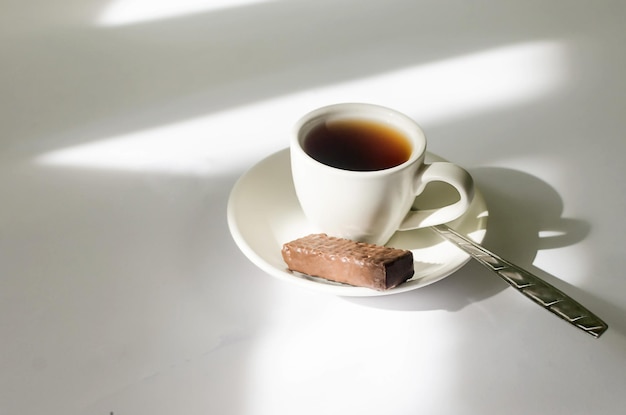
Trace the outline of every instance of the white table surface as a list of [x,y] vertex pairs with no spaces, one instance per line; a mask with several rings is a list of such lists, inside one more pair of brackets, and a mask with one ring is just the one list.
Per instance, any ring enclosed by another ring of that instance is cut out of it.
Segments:
[[[371,1],[341,0],[241,1],[219,6],[216,1],[64,0],[53,2],[4,1],[0,5],[0,414],[191,414],[622,414],[626,403],[626,223],[624,219],[626,163],[626,3],[622,1]],[[226,203],[234,181],[259,160],[287,146],[289,130],[297,117],[314,107],[342,101],[371,102],[394,107],[414,117],[426,131],[431,151],[468,168],[486,197],[490,215],[485,245],[564,290],[608,322],[610,329],[596,340],[539,308],[472,261],[441,282],[408,293],[376,298],[341,298],[315,292],[275,279],[255,267],[236,247],[226,223]]]

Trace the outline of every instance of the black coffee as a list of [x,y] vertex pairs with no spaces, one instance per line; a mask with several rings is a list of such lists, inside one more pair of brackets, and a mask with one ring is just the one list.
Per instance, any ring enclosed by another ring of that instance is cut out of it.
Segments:
[[394,128],[385,124],[372,121],[355,119],[331,121],[315,126],[308,134],[304,142],[304,149],[311,157],[324,164],[341,169],[357,171],[370,171],[386,169],[403,163],[409,159],[412,149],[410,142],[401,132]]

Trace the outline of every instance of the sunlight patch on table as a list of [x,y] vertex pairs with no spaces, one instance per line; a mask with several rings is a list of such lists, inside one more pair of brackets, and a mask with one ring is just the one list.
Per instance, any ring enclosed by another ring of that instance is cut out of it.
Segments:
[[137,0],[113,0],[105,9],[98,19],[98,24],[105,26],[118,26],[136,24],[146,22],[173,18],[198,13],[202,13],[254,4],[267,2],[272,0],[187,0],[165,1]]
[[511,46],[393,71],[355,80],[302,91],[209,114],[205,116],[107,138],[53,151],[38,157],[37,162],[47,165],[138,171],[155,171],[178,174],[209,174],[235,171],[251,164],[272,152],[287,147],[294,123],[303,114],[317,107],[338,102],[371,102],[395,108],[414,118],[421,124],[450,122],[457,118],[537,100],[563,86],[568,80],[566,50],[562,43],[545,41]]

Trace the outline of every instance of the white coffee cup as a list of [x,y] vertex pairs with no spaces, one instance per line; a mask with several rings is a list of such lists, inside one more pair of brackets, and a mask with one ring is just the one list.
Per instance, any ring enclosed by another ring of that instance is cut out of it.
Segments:
[[[472,177],[466,170],[452,163],[440,162],[425,164],[426,138],[422,130],[413,119],[392,109],[371,104],[345,103],[319,108],[303,116],[296,124],[290,145],[291,167],[296,194],[306,217],[318,231],[331,235],[376,244],[385,244],[396,231],[420,228],[448,222],[458,218],[469,208],[474,192]],[[411,210],[414,201],[428,183],[435,181],[445,182],[454,187],[460,198],[452,204],[429,210]],[[404,144],[398,146],[398,154],[406,154],[393,162],[391,166],[368,160],[396,146],[390,140],[399,135]],[[379,143],[365,144],[361,137],[369,136],[372,129],[384,131]],[[343,160],[362,152],[364,148],[374,148],[371,156],[356,157],[355,165],[342,165]],[[352,136],[350,145],[357,145],[345,151],[342,136],[347,132]]]

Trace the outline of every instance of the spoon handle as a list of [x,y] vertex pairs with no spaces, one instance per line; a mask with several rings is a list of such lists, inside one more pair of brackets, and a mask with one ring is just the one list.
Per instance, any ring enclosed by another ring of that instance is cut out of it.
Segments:
[[539,305],[578,328],[598,339],[608,328],[607,324],[580,304],[553,286],[536,276],[504,259],[445,225],[437,225],[432,227],[437,233],[463,250],[480,263],[501,277],[514,288]]

